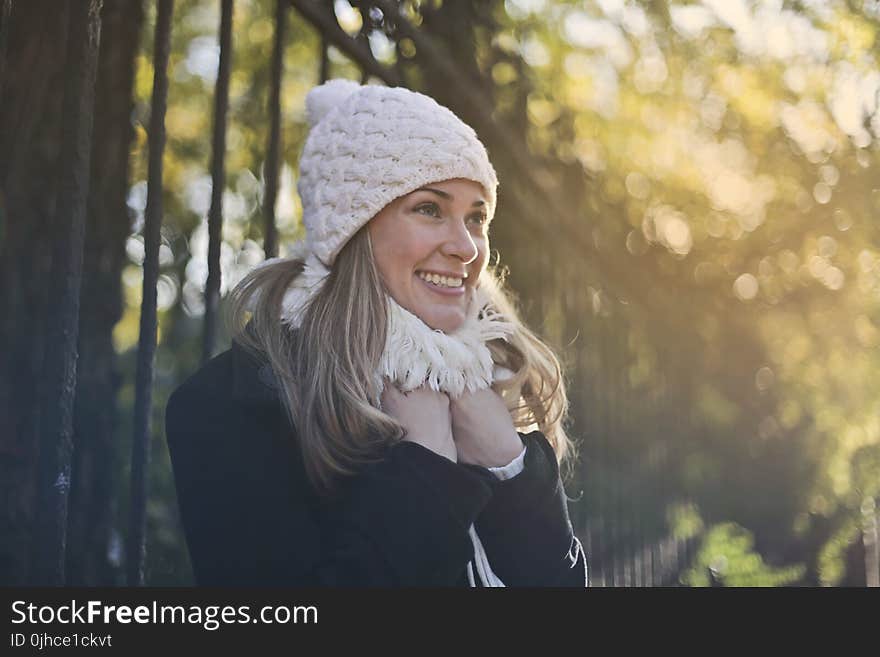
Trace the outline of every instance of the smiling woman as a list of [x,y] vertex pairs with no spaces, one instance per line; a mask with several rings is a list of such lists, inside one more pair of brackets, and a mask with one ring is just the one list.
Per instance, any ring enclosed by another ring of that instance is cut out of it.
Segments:
[[306,107],[311,129],[301,157],[299,189],[307,238],[293,247],[289,257],[268,261],[248,275],[233,292],[234,343],[176,390],[166,409],[166,426],[182,517],[198,584],[369,586],[586,586],[586,558],[570,523],[559,466],[573,451],[563,428],[567,402],[562,372],[554,353],[522,323],[496,274],[487,265],[489,224],[495,212],[497,179],[486,152],[473,130],[429,97],[411,91],[333,80],[309,92]]

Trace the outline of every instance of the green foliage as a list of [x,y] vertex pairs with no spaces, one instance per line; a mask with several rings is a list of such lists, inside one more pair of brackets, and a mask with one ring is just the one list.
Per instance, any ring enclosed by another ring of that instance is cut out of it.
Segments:
[[680,502],[670,505],[667,511],[667,520],[673,536],[680,540],[687,540],[699,535],[704,530],[704,525],[697,506],[693,502],[685,503]]
[[682,581],[688,586],[705,587],[713,585],[713,577],[721,586],[732,587],[766,587],[783,586],[797,582],[805,574],[805,566],[801,564],[780,568],[776,568],[766,564],[760,555],[753,550],[754,540],[752,534],[735,523],[721,523],[710,528],[706,533],[692,565],[682,577]]
[[859,526],[857,517],[853,516],[845,520],[839,528],[822,547],[818,556],[818,574],[820,583],[824,586],[834,586],[839,584],[845,575],[845,552],[852,543],[860,538]]

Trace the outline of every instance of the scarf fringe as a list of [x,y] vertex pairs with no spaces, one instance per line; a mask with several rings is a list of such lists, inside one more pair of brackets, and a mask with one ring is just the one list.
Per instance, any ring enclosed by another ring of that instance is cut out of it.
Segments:
[[405,393],[426,384],[433,390],[446,393],[453,397],[489,387],[495,378],[495,365],[486,342],[493,339],[506,339],[514,332],[514,326],[493,309],[483,291],[477,288],[464,324],[456,331],[450,334],[430,328],[419,318],[392,300],[390,328],[381,364],[381,375],[386,376]]

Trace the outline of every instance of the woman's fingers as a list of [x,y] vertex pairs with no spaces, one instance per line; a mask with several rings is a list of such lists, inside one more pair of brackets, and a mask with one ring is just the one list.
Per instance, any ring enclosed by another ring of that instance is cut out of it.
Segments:
[[406,440],[420,443],[424,446],[452,460],[457,459],[451,429],[449,407],[449,398],[443,393],[439,393],[424,386],[408,392],[403,392],[388,381],[382,396],[383,411],[397,420],[406,431]]

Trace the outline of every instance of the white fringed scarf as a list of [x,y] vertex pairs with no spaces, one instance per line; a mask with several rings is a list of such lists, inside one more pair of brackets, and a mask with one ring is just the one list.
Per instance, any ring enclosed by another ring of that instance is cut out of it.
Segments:
[[[386,343],[379,369],[376,373],[377,390],[382,391],[386,377],[406,393],[423,385],[456,398],[465,393],[488,388],[494,380],[510,377],[510,371],[495,365],[486,342],[495,338],[507,339],[516,329],[491,304],[484,290],[476,288],[463,325],[454,332],[448,334],[430,327],[415,315],[401,306],[389,294],[388,301],[390,312]],[[302,241],[294,245],[288,258],[304,259],[304,268],[288,289],[282,303],[282,322],[298,329],[304,311],[312,297],[318,292],[330,271]],[[484,549],[473,525],[468,529],[475,551],[474,560],[467,565],[468,584],[475,588],[474,565],[483,587],[504,587],[503,582],[492,572]],[[279,259],[267,260],[264,265]]]

